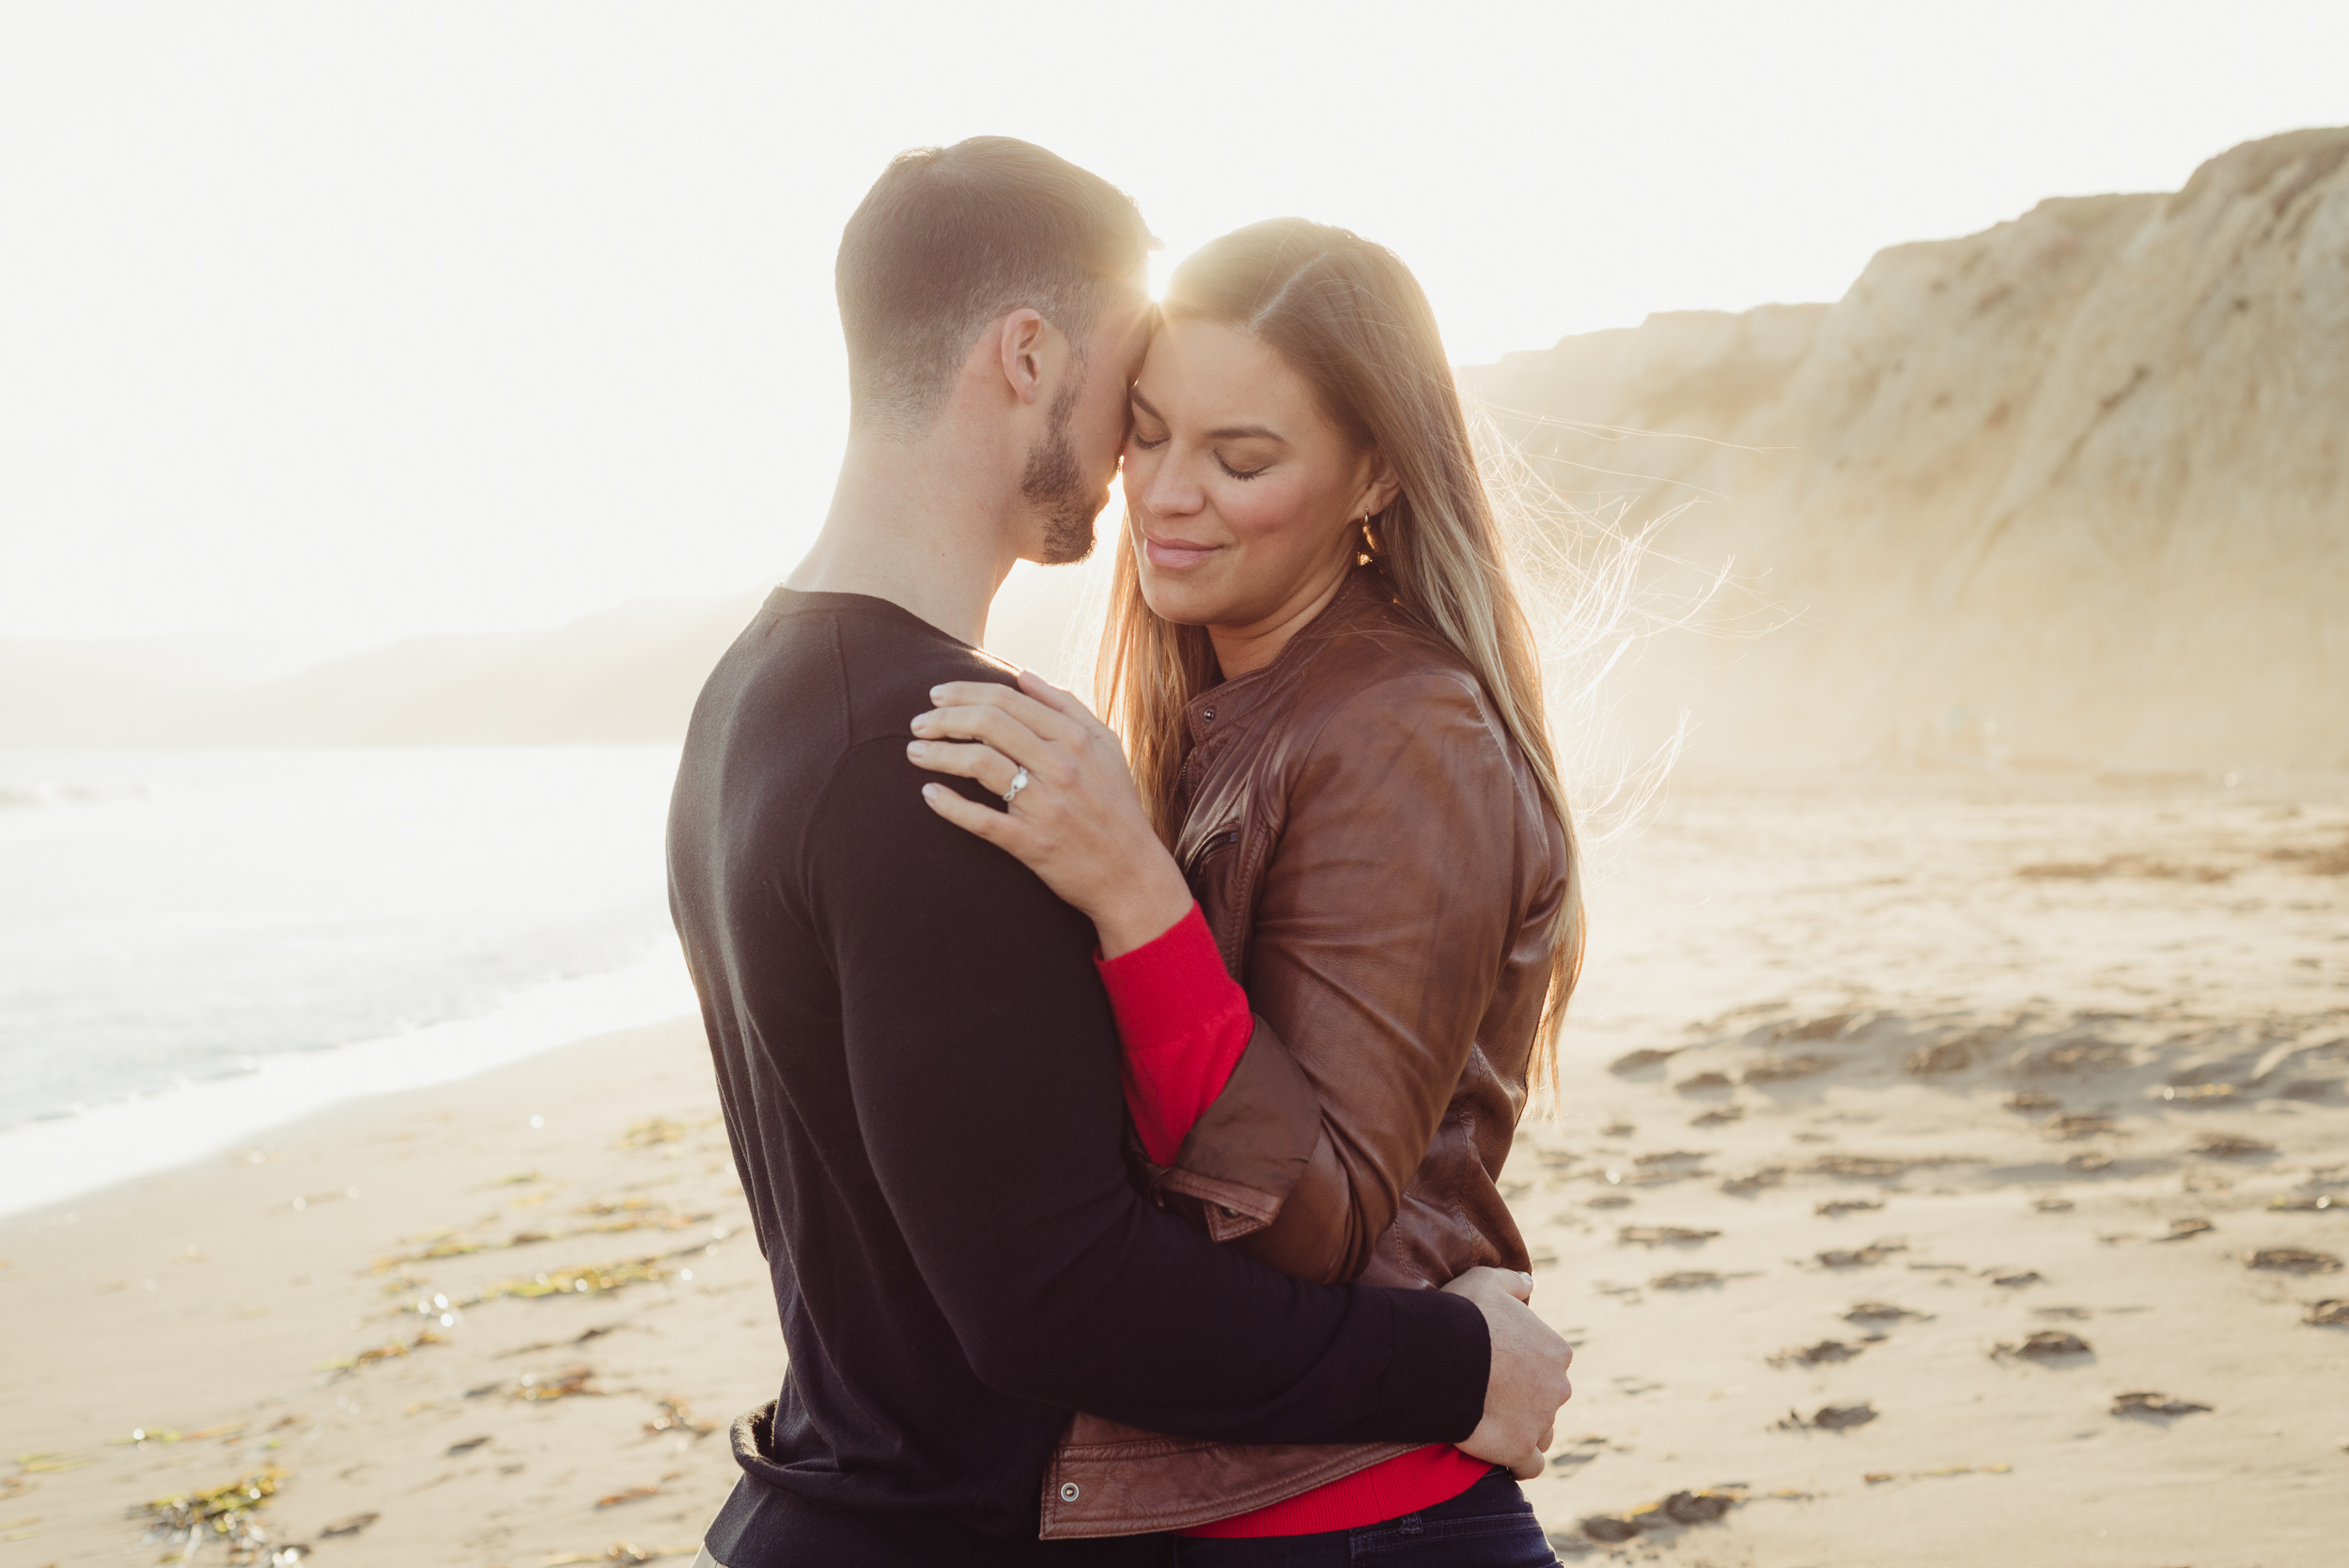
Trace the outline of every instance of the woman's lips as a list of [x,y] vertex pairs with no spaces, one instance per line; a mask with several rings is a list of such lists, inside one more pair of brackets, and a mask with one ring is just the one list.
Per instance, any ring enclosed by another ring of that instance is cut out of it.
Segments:
[[1221,547],[1195,545],[1178,541],[1161,541],[1145,536],[1145,552],[1152,565],[1162,568],[1178,569],[1197,565],[1206,560]]

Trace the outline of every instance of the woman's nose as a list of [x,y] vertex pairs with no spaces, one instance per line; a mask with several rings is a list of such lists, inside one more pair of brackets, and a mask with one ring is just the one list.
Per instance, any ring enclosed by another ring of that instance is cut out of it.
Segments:
[[1164,458],[1146,476],[1142,494],[1144,505],[1153,513],[1164,516],[1184,516],[1198,512],[1204,505],[1204,489],[1195,480],[1186,476],[1184,464],[1178,459]]

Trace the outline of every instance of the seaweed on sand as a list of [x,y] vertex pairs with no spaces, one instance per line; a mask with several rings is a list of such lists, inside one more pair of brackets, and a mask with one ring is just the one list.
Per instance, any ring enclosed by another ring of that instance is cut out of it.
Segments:
[[[272,1465],[206,1491],[170,1495],[134,1507],[132,1517],[149,1516],[148,1539],[163,1541],[180,1548],[180,1561],[187,1561],[207,1538],[218,1538],[226,1547],[230,1563],[250,1563],[268,1549],[269,1537],[257,1517],[290,1472]],[[272,1561],[297,1562],[303,1548],[289,1546],[270,1554]]]

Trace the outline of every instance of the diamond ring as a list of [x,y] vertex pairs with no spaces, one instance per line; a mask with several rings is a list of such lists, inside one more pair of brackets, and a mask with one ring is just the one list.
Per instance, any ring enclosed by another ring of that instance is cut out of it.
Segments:
[[1028,769],[1022,765],[1018,769],[1009,786],[1001,797],[1007,808],[1013,803],[1016,798],[1031,783]]

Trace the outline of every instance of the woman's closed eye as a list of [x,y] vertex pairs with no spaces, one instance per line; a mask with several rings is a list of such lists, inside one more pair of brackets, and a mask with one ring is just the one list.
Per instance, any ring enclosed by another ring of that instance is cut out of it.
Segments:
[[1216,456],[1217,464],[1226,475],[1236,480],[1245,481],[1255,479],[1268,471],[1271,464],[1267,462],[1253,468],[1244,469],[1236,467],[1219,452]]

